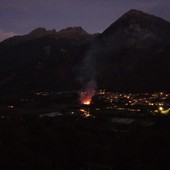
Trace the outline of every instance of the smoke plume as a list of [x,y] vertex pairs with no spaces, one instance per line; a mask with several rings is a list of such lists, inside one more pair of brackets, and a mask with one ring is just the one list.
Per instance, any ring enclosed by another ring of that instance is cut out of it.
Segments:
[[82,85],[82,91],[83,91],[80,96],[80,99],[82,103],[86,103],[88,104],[91,100],[91,99],[95,93],[96,87],[97,89],[96,76],[96,61],[95,63],[96,55],[96,51],[97,51],[95,46],[93,45],[91,45],[91,47],[86,54],[83,61],[82,62],[81,66],[80,71],[79,79]]

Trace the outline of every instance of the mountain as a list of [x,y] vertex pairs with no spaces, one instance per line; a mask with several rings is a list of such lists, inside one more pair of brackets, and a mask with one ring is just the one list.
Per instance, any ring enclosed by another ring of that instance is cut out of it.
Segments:
[[68,28],[60,30],[58,33],[58,37],[63,38],[72,39],[80,37],[86,37],[90,35],[85,31],[85,30],[80,27],[68,27]]
[[158,17],[134,9],[129,11],[108,27],[103,33],[91,35],[80,27],[70,27],[57,32],[56,30],[47,30],[43,28],[38,28],[26,35],[10,38],[0,43],[0,92],[16,92],[34,90],[71,90],[79,89],[85,86],[89,80],[95,79],[98,88],[104,88],[117,91],[141,91],[170,90],[169,67],[170,69],[170,23]]
[[76,39],[74,38],[78,39],[84,37],[91,36],[87,32],[80,27],[71,27],[64,29],[63,29],[58,32],[55,29],[51,30],[47,30],[44,28],[39,27],[32,31],[28,34],[20,36],[20,35],[9,38],[3,41],[2,44],[10,45],[14,45],[28,41],[36,40],[37,39],[48,36],[54,36],[56,38]]
[[39,28],[36,29],[30,32],[27,36],[31,37],[29,38],[34,38],[43,37],[49,35],[56,35],[57,33],[55,29],[51,30],[47,30],[44,28],[39,27]]
[[113,42],[122,48],[123,45],[127,47],[131,47],[135,45],[135,47],[142,48],[147,48],[154,45],[160,46],[161,45],[168,45],[169,47],[170,30],[169,32],[170,27],[170,23],[158,17],[144,13],[144,12],[133,9],[124,14],[124,15],[111,25],[103,32],[102,37],[108,43],[107,46],[110,42]]
[[100,36],[100,42],[102,50],[98,57],[100,61],[98,65],[98,81],[103,83],[102,87],[107,87],[112,89],[135,90],[146,90],[144,91],[153,90],[162,90],[169,89],[170,81],[168,78],[169,74],[170,60],[169,56],[170,52],[170,23],[158,17],[136,10],[130,10],[121,17],[115,22],[108,27]]
[[1,44],[10,45],[14,45],[25,42],[26,41],[32,40],[46,36],[51,35],[55,35],[57,33],[56,30],[47,30],[44,28],[39,27],[39,28],[36,29],[30,32],[29,34],[25,35],[18,35],[7,39],[2,42]]
[[76,64],[82,59],[84,51],[85,51],[88,45],[87,43],[90,38],[90,34],[86,33],[81,27],[71,27],[57,32],[54,30],[47,31],[47,30],[43,28],[39,28],[32,31],[29,34],[22,36],[10,38],[0,43],[0,91],[9,91],[19,93],[20,91],[33,90],[48,90],[46,89],[55,90],[55,89],[62,90],[72,90],[72,88],[77,89],[77,82],[71,80],[76,78],[73,71],[74,66],[76,69]]

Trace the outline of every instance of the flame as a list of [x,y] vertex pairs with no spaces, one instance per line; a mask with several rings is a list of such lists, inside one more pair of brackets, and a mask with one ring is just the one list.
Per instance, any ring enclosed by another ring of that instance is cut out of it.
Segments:
[[84,92],[81,92],[80,96],[80,100],[82,104],[86,105],[90,105],[91,103],[92,98],[95,94],[96,82],[93,80],[92,80],[88,82],[86,86],[86,88]]
[[83,101],[83,104],[86,105],[90,105],[91,101],[90,99]]
[[90,105],[91,104],[91,100],[94,94],[86,92],[82,92],[80,98],[82,104],[85,105]]

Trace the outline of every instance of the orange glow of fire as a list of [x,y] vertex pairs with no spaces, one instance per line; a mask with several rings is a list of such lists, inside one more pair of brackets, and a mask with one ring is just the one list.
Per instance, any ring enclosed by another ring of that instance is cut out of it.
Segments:
[[90,99],[87,99],[81,103],[85,104],[83,105],[90,105],[91,101]]
[[80,100],[82,104],[86,105],[90,105],[92,101],[92,98],[95,94],[96,82],[93,80],[90,81],[86,83],[86,87],[85,91],[81,92],[80,96]]
[[91,99],[93,95],[86,92],[82,92],[80,96],[80,100],[83,105],[90,105],[91,103]]

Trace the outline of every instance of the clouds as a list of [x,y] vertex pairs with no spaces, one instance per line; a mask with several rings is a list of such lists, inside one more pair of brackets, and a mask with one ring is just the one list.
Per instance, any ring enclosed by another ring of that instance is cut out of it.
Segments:
[[17,33],[11,32],[5,32],[2,30],[0,30],[0,42],[10,37],[12,37],[16,35],[17,35]]

